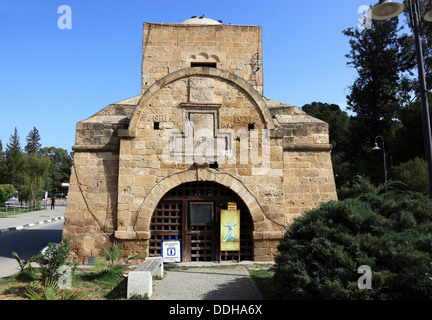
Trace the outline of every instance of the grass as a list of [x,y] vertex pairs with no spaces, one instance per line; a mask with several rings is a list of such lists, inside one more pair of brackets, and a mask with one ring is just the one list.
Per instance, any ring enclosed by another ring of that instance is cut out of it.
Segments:
[[[72,290],[64,290],[68,293],[72,293],[79,292],[82,296],[82,300],[127,300],[127,279],[124,275],[120,275],[107,273],[97,274],[91,271],[78,269],[73,275],[72,280]],[[28,300],[27,294],[29,287],[40,294],[43,290],[43,286],[38,268],[34,268],[34,272],[25,271],[9,277],[4,278],[0,278],[0,300]],[[270,265],[251,265],[246,267],[261,293],[264,299],[276,299],[272,294],[272,280],[273,272]]]
[[265,265],[261,266],[252,268],[247,268],[249,273],[251,276],[262,295],[264,300],[276,300],[277,296],[273,293],[272,289],[273,285],[273,279],[274,272],[271,265]]
[[38,210],[36,207],[32,206],[30,207],[18,207],[14,209],[13,208],[9,208],[6,212],[6,208],[4,207],[0,207],[0,218],[8,217],[8,216],[20,214],[29,212],[38,211]]
[[[82,300],[126,300],[127,288],[127,279],[122,275],[118,275],[105,273],[98,275],[91,272],[83,272],[77,271],[72,278],[72,289],[64,291],[72,293],[78,292],[83,296]],[[29,287],[40,294],[43,290],[43,286],[39,270],[35,267],[35,272],[31,273],[26,272],[17,274],[9,277],[0,279],[0,300],[28,300],[27,294]]]
[[73,280],[73,287],[82,293],[85,300],[126,300],[127,296],[127,278],[121,275],[110,273],[95,274],[93,273],[79,273],[74,275]]

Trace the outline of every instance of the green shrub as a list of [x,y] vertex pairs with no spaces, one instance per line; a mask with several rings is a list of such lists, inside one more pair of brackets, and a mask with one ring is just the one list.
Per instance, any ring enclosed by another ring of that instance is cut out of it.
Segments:
[[379,193],[382,189],[373,185],[370,181],[370,179],[366,177],[358,175],[359,176],[354,177],[353,182],[352,180],[348,186],[344,186],[337,190],[338,198],[339,200],[343,200],[349,198],[354,198],[368,193],[375,194]]
[[[367,193],[359,193],[356,197],[322,204],[318,209],[310,211],[298,218],[286,232],[283,239],[278,247],[280,254],[276,259],[274,281],[275,289],[280,298],[291,299],[426,299],[431,297],[432,282],[430,278],[430,263],[432,259],[432,201],[422,194],[410,192],[402,193],[393,191],[380,195],[366,186]],[[358,268],[363,265],[370,266],[372,273],[372,289],[359,289],[358,282],[359,277]]]
[[419,158],[415,158],[415,159],[402,163],[392,169],[392,174],[394,178],[402,182],[406,185],[406,189],[414,191],[421,192],[427,195],[429,194],[428,163],[424,160]]
[[126,261],[126,262],[130,260],[137,259],[143,259],[138,254],[134,253],[125,258],[122,258],[123,254],[123,250],[120,244],[114,242],[112,245],[110,244],[104,247],[102,251],[102,255],[95,258],[94,261],[94,270],[96,274],[111,273],[109,274],[119,275],[123,273],[122,269],[119,264],[122,259]]
[[13,196],[15,189],[12,185],[8,184],[0,184],[0,203],[3,203]]
[[55,243],[49,243],[47,248],[44,253],[39,255],[37,259],[39,263],[43,282],[46,283],[49,281],[57,281],[60,275],[58,271],[61,266],[67,264],[67,259],[69,255],[71,250],[70,243],[70,239],[64,237],[59,244]]
[[95,266],[94,270],[96,274],[108,273],[113,274],[122,274],[122,269],[116,264],[121,257],[122,253],[122,248],[117,242],[112,245],[108,245],[103,248],[103,255],[95,258],[94,262],[94,266]]

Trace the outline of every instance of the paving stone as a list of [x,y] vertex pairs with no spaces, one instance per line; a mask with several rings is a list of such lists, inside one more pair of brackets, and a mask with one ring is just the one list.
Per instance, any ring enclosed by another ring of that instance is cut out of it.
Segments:
[[166,270],[166,277],[162,280],[155,280],[152,300],[261,300],[262,297],[255,284],[245,267],[240,266],[232,268],[192,268],[185,270]]

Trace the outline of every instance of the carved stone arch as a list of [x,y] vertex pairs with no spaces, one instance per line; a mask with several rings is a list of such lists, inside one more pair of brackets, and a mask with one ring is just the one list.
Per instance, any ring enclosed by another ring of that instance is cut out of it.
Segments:
[[199,169],[197,170],[188,170],[172,174],[166,177],[154,186],[150,192],[143,201],[137,214],[134,227],[135,231],[146,231],[150,230],[151,217],[158,203],[168,191],[186,182],[199,181],[212,181],[220,184],[234,191],[242,200],[248,208],[254,225],[266,219],[265,215],[261,206],[252,192],[238,179],[227,173],[221,172],[211,169]]
[[148,89],[141,97],[139,102],[131,118],[128,131],[128,137],[135,137],[138,124],[141,116],[144,112],[145,106],[154,94],[167,85],[179,79],[191,76],[200,75],[221,78],[238,86],[247,93],[256,105],[265,125],[266,129],[274,129],[274,125],[272,119],[271,114],[264,99],[247,81],[240,77],[227,71],[216,68],[202,67],[192,67],[176,71],[167,75],[156,82],[151,86]]

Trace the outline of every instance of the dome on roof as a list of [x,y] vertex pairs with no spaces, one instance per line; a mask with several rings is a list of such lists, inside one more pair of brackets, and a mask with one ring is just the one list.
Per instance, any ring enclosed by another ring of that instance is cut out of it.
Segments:
[[221,24],[221,22],[211,19],[203,17],[202,18],[198,17],[193,17],[191,18],[186,20],[180,23],[183,24],[199,24],[212,25]]

